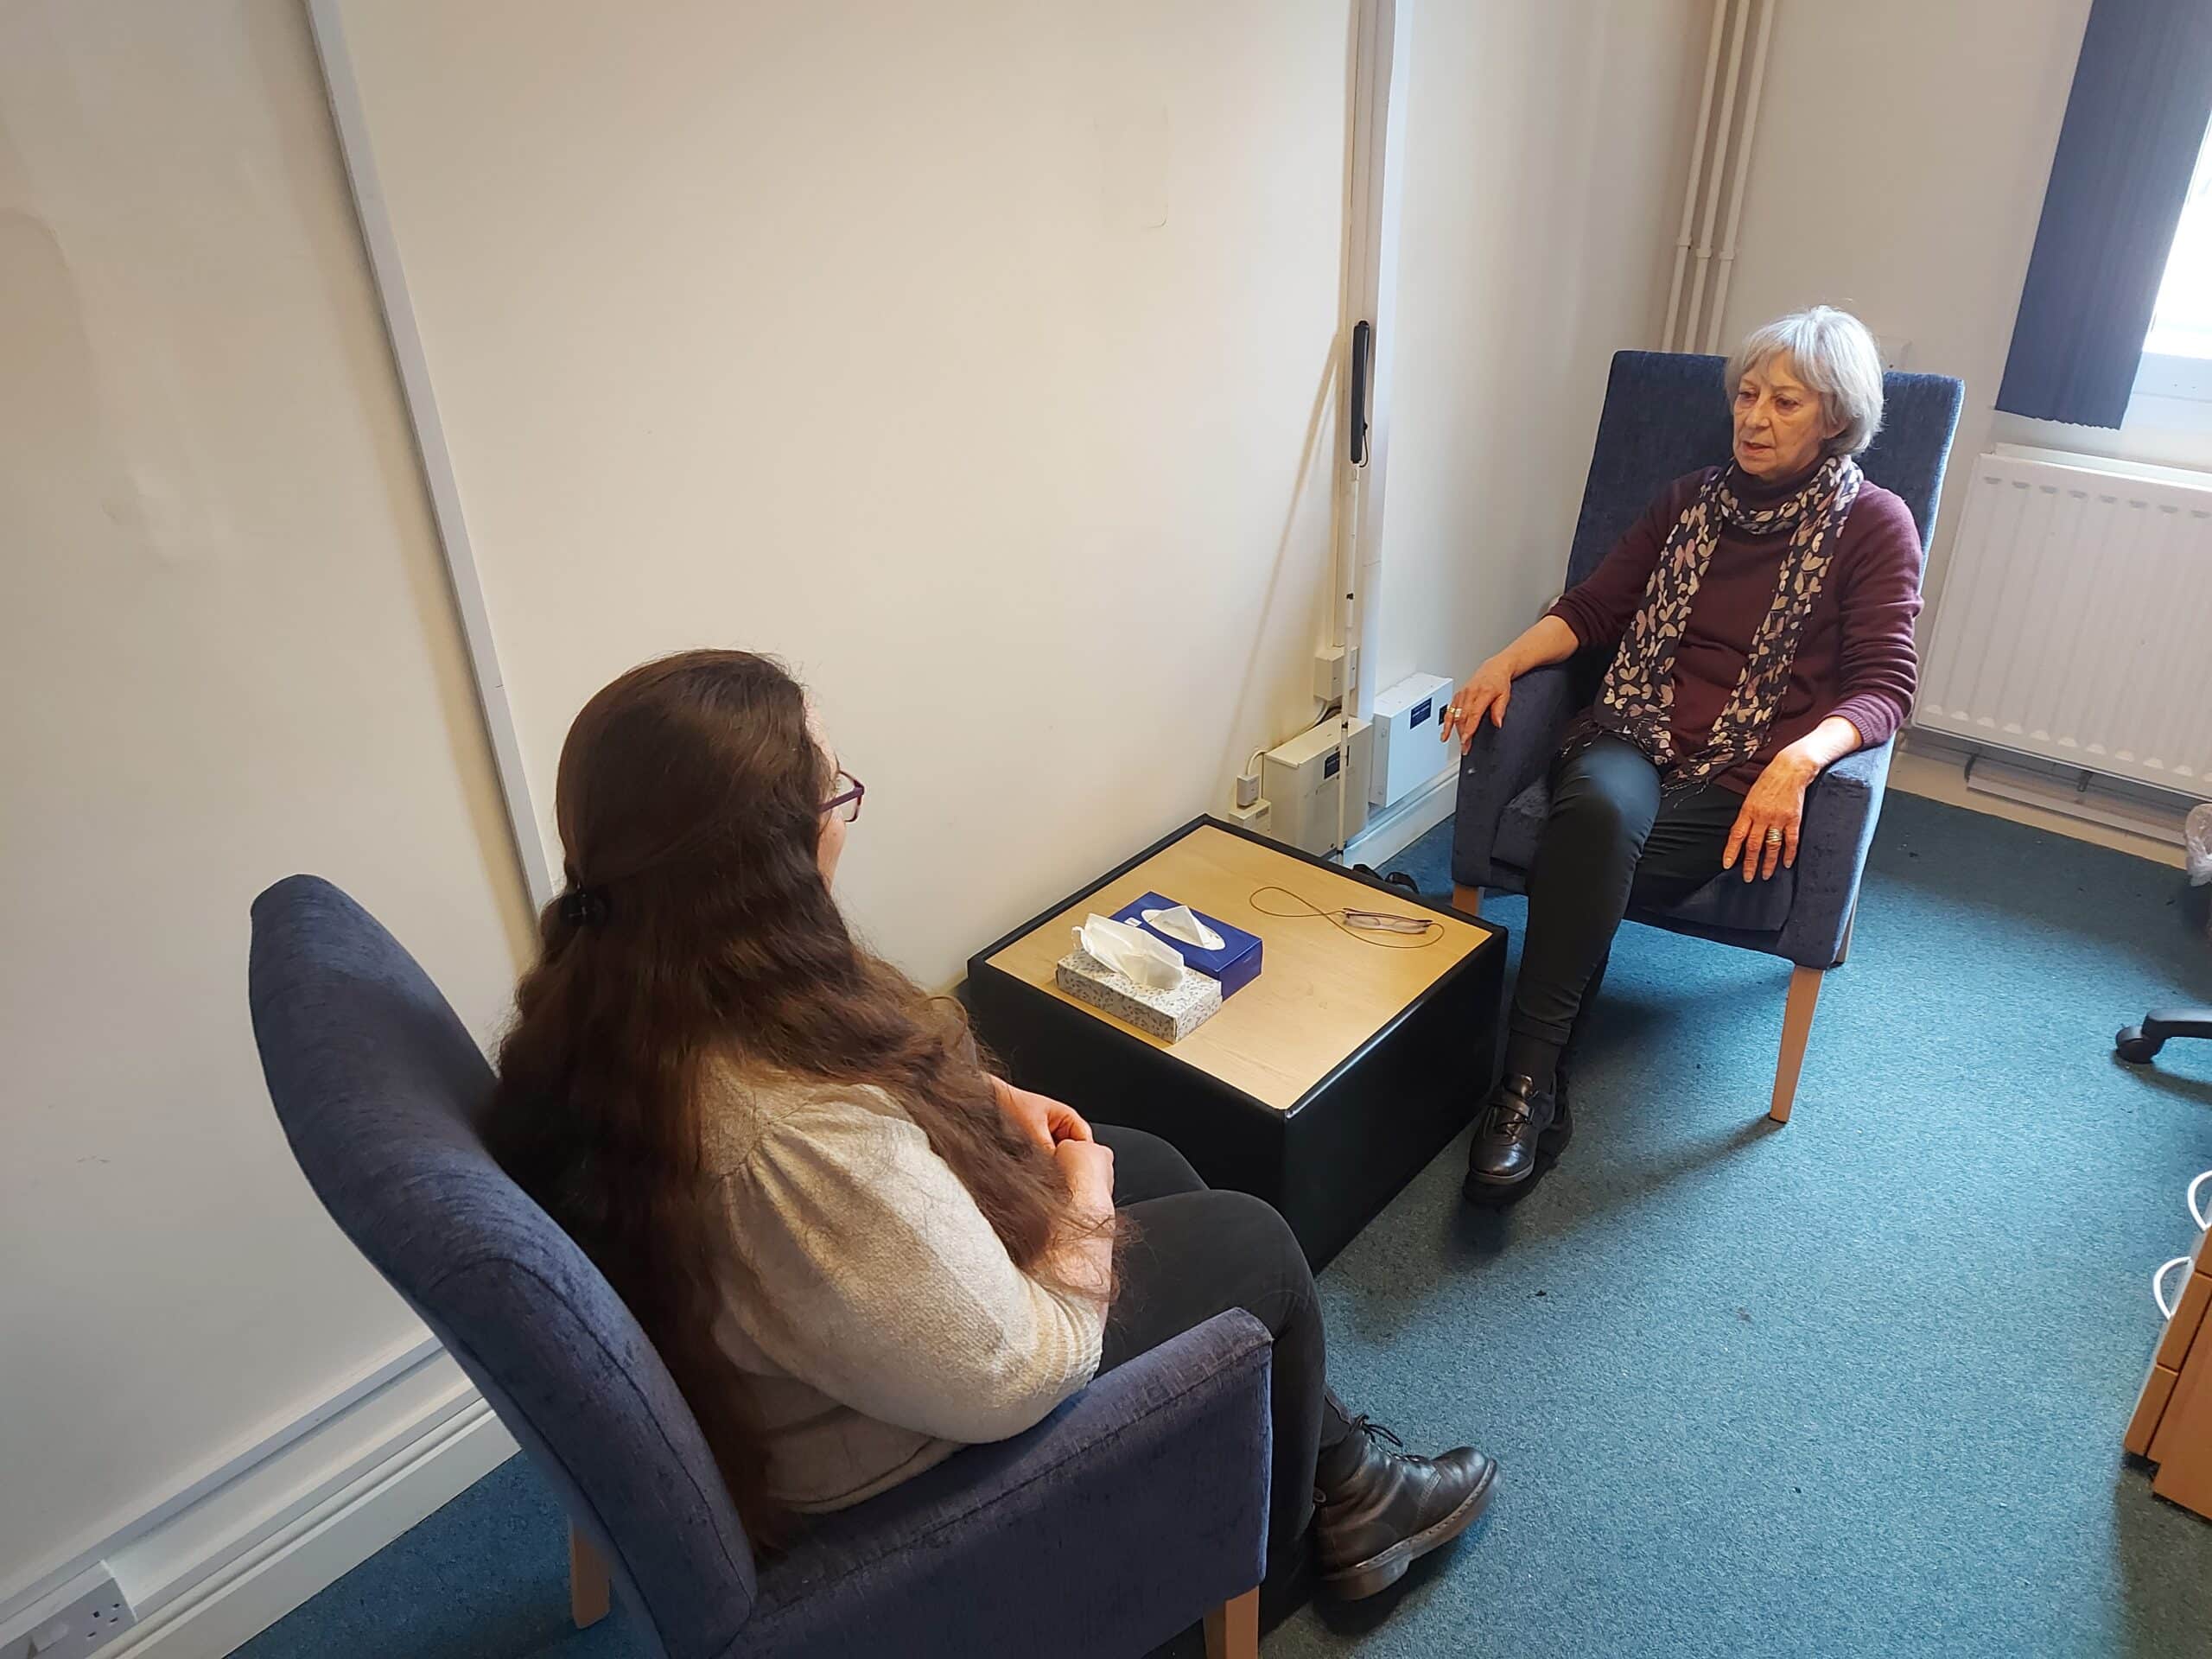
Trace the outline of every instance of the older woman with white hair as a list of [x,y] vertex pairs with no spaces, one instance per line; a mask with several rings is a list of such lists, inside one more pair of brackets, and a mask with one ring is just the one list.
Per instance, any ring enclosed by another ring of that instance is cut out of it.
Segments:
[[1590,650],[1612,656],[1594,704],[1574,721],[1553,769],[1551,812],[1527,883],[1529,912],[1502,1077],[1476,1124],[1465,1193],[1489,1204],[1519,1197],[1554,1160],[1571,1135],[1564,1056],[1594,997],[1616,930],[1630,904],[1665,909],[1727,869],[1759,880],[1795,862],[1808,792],[1830,763],[1896,733],[1915,695],[1921,548],[1912,515],[1898,496],[1866,481],[1855,460],[1880,428],[1884,373],[1873,339],[1853,316],[1819,306],[1753,331],[1728,362],[1725,381],[1733,402],[1732,460],[1671,483],[1592,574],[1472,676],[1447,711],[1445,735],[1466,744],[1484,718],[1502,725],[1517,676]]

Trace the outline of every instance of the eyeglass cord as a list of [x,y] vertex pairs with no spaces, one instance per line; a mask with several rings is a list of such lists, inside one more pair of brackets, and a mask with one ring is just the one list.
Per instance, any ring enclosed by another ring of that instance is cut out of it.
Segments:
[[[1323,918],[1363,943],[1387,950],[1410,950],[1428,948],[1444,937],[1444,926],[1440,921],[1395,912],[1351,908],[1326,910],[1296,892],[1271,884],[1255,890],[1251,896],[1252,906],[1262,914],[1287,918],[1313,917]],[[1257,903],[1262,894],[1280,893],[1304,907],[1296,911],[1271,910]],[[1425,937],[1400,943],[1373,936],[1378,930],[1406,936],[1417,932]],[[1363,926],[1351,920],[1354,917],[1375,918]]]

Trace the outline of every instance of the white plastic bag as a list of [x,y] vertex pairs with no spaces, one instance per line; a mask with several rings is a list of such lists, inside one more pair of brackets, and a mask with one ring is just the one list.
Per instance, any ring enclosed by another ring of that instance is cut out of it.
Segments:
[[2190,885],[2199,887],[2212,884],[2212,803],[2201,803],[2192,808],[2186,818],[2184,837],[2186,869]]

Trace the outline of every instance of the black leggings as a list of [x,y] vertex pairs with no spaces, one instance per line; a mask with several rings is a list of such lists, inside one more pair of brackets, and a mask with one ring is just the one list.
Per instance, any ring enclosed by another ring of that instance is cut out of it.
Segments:
[[1121,1259],[1122,1283],[1105,1330],[1100,1370],[1111,1369],[1232,1307],[1256,1316],[1274,1336],[1270,1386],[1273,1448],[1268,1558],[1270,1569],[1291,1559],[1311,1520],[1319,1450],[1340,1440],[1350,1427],[1325,1387],[1325,1340],[1311,1269],[1289,1226],[1271,1205],[1249,1194],[1209,1189],[1174,1147],[1142,1131],[1098,1124],[1096,1137],[1114,1152],[1116,1209],[1128,1212],[1137,1236]]
[[1567,1045],[1629,906],[1664,908],[1681,902],[1720,872],[1720,858],[1744,798],[1714,782],[1662,803],[1657,771],[1637,749],[1610,735],[1555,767],[1550,813],[1527,885],[1529,906],[1522,962],[1508,1026],[1514,1039],[1547,1046],[1554,1055]]

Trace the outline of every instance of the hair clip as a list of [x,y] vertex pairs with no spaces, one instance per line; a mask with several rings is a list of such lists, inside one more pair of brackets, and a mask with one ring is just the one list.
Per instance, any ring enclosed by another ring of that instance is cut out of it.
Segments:
[[604,887],[571,887],[561,894],[557,901],[559,918],[572,927],[585,927],[603,925],[609,916],[609,907]]

